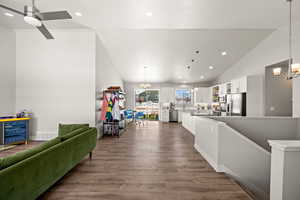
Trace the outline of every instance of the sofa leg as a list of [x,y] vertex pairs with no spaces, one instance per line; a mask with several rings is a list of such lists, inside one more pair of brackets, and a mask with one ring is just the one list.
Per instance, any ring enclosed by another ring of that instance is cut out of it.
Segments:
[[90,152],[89,155],[89,159],[92,160],[92,152]]

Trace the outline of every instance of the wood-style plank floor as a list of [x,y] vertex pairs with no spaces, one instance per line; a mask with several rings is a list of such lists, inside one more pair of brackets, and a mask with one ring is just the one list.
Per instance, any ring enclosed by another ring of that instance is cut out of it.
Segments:
[[0,151],[0,158],[3,157],[9,156],[14,154],[18,152],[24,151],[25,150],[30,149],[44,142],[34,141],[30,141],[27,145],[23,144],[19,145],[17,145],[14,147],[8,150],[2,151]]
[[85,200],[93,199],[108,200],[247,200],[251,198],[233,181],[225,175],[216,173],[202,157],[193,149],[193,136],[178,124],[165,124],[157,122],[146,122],[145,126],[139,127],[132,124],[125,133],[119,138],[106,137],[102,140],[99,140],[96,148],[93,154],[93,160],[89,161],[87,158],[84,160],[44,194],[39,199],[59,199],[72,200],[76,199]]

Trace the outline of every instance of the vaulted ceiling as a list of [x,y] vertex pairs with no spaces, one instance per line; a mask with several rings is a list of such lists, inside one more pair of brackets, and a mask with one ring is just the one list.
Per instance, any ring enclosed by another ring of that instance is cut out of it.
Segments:
[[[40,10],[47,11],[67,9],[74,17],[73,21],[61,22],[45,22],[49,28],[91,28],[98,33],[108,51],[115,66],[125,81],[137,82],[141,81],[158,82],[205,82],[213,80],[240,59],[276,29],[281,26],[287,25],[288,19],[288,3],[284,0],[35,0]],[[4,10],[0,10],[0,24],[14,28],[29,28],[23,21],[21,17],[10,18],[3,15]],[[25,4],[30,4],[30,0],[0,0],[0,3],[22,10]],[[294,11],[300,10],[300,2],[294,0]],[[300,12],[294,12],[295,19],[300,22]],[[82,12],[82,17],[75,16],[75,12]],[[220,55],[224,51],[228,52],[226,56]],[[208,68],[213,65],[213,69]]]

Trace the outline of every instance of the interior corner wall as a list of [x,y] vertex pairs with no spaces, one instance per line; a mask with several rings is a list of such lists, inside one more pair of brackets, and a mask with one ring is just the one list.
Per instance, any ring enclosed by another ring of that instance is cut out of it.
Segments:
[[116,70],[111,58],[105,46],[99,37],[100,36],[96,36],[96,91],[101,91],[106,88],[112,86],[120,86],[123,90],[124,88],[124,84],[121,76],[119,72]]
[[16,110],[15,111],[16,97],[16,43],[15,34],[14,30],[4,27],[0,26],[0,98],[0,116],[9,115],[15,114]]
[[[265,67],[287,60],[289,56],[288,53],[289,52],[288,45],[288,27],[285,26],[280,28],[275,31],[268,37],[259,44],[252,50],[234,65],[223,73],[217,80],[218,83],[226,82],[236,78],[253,75],[259,75],[264,77]],[[293,28],[293,57],[295,62],[300,62],[300,23],[296,23]],[[293,102],[300,104],[300,100],[299,102]]]
[[16,37],[16,106],[17,110],[28,109],[34,113],[31,130],[31,138],[37,140],[46,140],[57,136],[57,128],[59,123],[88,123],[93,127],[95,124],[95,64],[96,59],[95,54],[96,50],[95,39],[95,33],[89,30],[82,29],[72,30],[51,30],[56,40],[46,40],[37,30],[16,30]]

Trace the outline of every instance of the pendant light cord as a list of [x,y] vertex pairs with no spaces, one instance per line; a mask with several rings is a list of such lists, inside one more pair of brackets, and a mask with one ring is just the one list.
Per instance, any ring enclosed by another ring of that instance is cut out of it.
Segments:
[[288,75],[289,77],[287,78],[292,78],[292,73],[291,75],[292,69],[292,1],[294,0],[288,0],[290,5],[289,6],[289,11],[290,9],[289,16],[289,70]]

